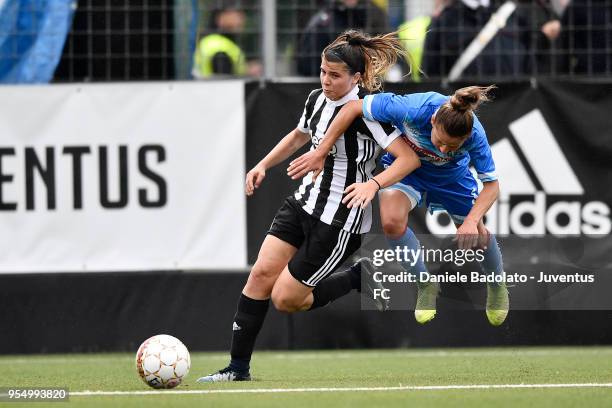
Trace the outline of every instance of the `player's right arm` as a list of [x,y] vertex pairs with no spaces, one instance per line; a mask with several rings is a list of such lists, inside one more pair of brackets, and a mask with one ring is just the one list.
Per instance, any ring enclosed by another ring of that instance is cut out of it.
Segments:
[[422,114],[422,109],[431,93],[396,95],[392,93],[383,93],[365,96],[363,100],[356,100],[348,102],[343,106],[327,131],[318,148],[307,153],[292,161],[288,169],[288,174],[293,180],[302,177],[310,171],[314,172],[313,179],[319,174],[323,167],[326,156],[340,136],[345,132],[354,120],[361,116],[369,120],[383,122],[392,124],[399,129],[403,129],[403,123],[407,120],[415,123],[426,118]]
[[248,172],[246,176],[245,189],[246,195],[251,196],[256,188],[260,186],[266,174],[266,170],[271,168],[287,159],[300,148],[310,141],[310,135],[296,128],[285,136],[261,161]]

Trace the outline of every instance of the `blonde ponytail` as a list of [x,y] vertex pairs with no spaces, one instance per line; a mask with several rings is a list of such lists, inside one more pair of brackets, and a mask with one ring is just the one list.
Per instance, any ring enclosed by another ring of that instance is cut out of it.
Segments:
[[348,30],[343,33],[324,49],[322,57],[331,62],[344,62],[352,73],[361,72],[360,85],[371,92],[379,90],[382,86],[387,71],[397,62],[398,58],[405,56],[405,51],[398,37],[396,32],[370,37],[356,30]]

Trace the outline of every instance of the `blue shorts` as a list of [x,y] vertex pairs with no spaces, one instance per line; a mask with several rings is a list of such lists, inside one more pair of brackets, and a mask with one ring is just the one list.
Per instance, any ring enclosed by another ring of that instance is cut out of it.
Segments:
[[446,211],[450,216],[455,224],[461,224],[472,208],[479,191],[476,179],[467,168],[463,177],[447,185],[437,185],[429,183],[413,173],[408,175],[398,183],[388,187],[382,190],[398,190],[406,194],[414,208],[423,204],[423,196],[425,196],[425,203],[430,212],[437,211]]

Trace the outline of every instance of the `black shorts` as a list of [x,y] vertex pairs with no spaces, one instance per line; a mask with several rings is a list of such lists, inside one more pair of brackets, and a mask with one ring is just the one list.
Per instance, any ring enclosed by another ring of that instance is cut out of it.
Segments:
[[328,225],[315,218],[302,209],[295,199],[291,195],[285,201],[276,214],[268,233],[296,247],[298,250],[288,264],[289,271],[295,279],[307,286],[314,287],[322,280],[329,275],[361,246],[361,235],[350,233],[340,228]]

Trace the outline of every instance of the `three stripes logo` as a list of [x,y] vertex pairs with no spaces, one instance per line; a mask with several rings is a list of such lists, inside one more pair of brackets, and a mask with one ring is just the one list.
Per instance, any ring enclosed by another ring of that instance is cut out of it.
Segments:
[[[488,229],[497,234],[535,235],[552,234],[557,236],[578,235],[609,235],[612,229],[609,206],[603,201],[585,201],[582,197],[584,193],[584,188],[560,148],[552,132],[540,111],[536,109],[511,123],[509,128],[517,148],[506,138],[492,145],[491,148],[500,182],[500,198],[488,212],[485,221]],[[427,216],[427,226],[432,234],[451,234],[454,226],[440,224],[438,212]]]

